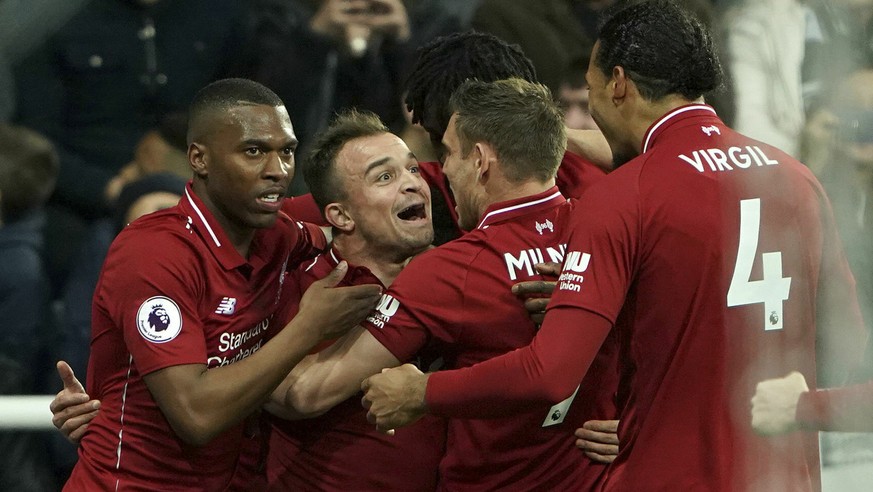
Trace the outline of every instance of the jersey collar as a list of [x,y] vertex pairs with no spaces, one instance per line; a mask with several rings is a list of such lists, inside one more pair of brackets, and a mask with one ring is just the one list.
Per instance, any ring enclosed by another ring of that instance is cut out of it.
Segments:
[[[384,287],[381,281],[367,267],[355,265],[349,263],[349,270],[339,285],[343,286],[369,284],[376,284]],[[344,259],[333,243],[332,243],[328,251],[317,257],[310,263],[305,266],[303,270],[308,271],[316,267],[320,263],[324,263],[324,276],[332,270]]]
[[186,186],[184,197],[180,201],[180,208],[188,217],[188,228],[196,228],[203,241],[224,268],[228,270],[237,268],[248,263],[246,259],[235,249],[221,226],[202,201],[193,190],[190,180]]
[[483,217],[476,229],[484,229],[493,224],[509,220],[555,206],[566,201],[566,199],[561,193],[556,186],[554,186],[547,191],[537,194],[517,199],[500,202],[491,205],[487,208]]
[[667,128],[675,123],[692,117],[709,116],[713,116],[717,118],[717,114],[711,106],[703,104],[691,104],[679,107],[666,114],[654,122],[645,133],[642,146],[642,154],[651,149],[657,137],[663,133]]

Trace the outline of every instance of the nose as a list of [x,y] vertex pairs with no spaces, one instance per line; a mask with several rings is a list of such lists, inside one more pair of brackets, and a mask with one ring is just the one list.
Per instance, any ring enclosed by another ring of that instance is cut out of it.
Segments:
[[293,154],[289,156],[284,156],[278,152],[271,152],[268,157],[264,169],[264,174],[265,178],[277,181],[288,180],[293,173],[294,165],[294,158]]
[[403,175],[403,179],[402,186],[404,191],[409,192],[418,192],[425,186],[425,182],[420,173],[414,173],[407,170]]

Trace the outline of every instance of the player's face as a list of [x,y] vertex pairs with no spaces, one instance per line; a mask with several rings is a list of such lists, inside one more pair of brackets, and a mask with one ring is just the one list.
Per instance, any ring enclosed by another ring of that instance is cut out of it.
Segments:
[[475,153],[472,149],[466,156],[462,156],[460,141],[456,128],[456,115],[452,115],[448,127],[443,137],[443,171],[448,180],[456,202],[456,211],[459,217],[459,226],[464,230],[471,230],[475,228],[483,210],[479,205],[476,183],[479,179],[476,175]]
[[600,45],[598,40],[593,49],[592,54],[586,75],[586,79],[589,85],[589,113],[606,139],[613,154],[614,167],[618,167],[636,156],[637,150],[631,145],[626,144],[629,140],[625,137],[626,125],[621,114],[613,101],[613,97],[611,79],[605,75],[596,65],[597,57]]
[[404,259],[420,252],[431,244],[434,236],[431,213],[430,189],[420,174],[418,162],[403,140],[389,132],[377,135],[359,138],[347,142],[337,155],[336,170],[347,197],[341,202],[354,224],[354,232],[359,233],[365,239],[370,250],[396,255]]
[[297,143],[288,113],[283,106],[253,105],[241,105],[228,111],[209,139],[204,152],[206,196],[205,200],[216,217],[229,234],[247,235],[252,229],[269,227],[274,224],[294,171],[294,153]]

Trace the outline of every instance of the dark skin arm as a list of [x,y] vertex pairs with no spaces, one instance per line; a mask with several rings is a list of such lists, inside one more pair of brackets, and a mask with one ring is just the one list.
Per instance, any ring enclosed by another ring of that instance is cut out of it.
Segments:
[[144,376],[144,381],[173,429],[182,440],[193,445],[203,445],[259,408],[294,366],[321,340],[336,337],[363,319],[375,305],[382,289],[374,285],[334,288],[346,272],[347,266],[344,262],[326,278],[313,284],[302,298],[298,315],[267,344],[248,358],[230,365],[207,370],[206,364],[191,364],[167,367]]

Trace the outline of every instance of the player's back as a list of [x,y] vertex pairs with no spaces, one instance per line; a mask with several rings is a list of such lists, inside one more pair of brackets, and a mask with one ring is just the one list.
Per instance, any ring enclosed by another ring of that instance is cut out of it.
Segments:
[[[646,139],[647,152],[607,178],[608,185],[592,190],[591,201],[609,202],[635,222],[626,250],[629,291],[616,321],[621,353],[622,380],[619,392],[621,454],[608,473],[606,490],[661,490],[681,487],[691,490],[806,490],[818,488],[818,453],[816,437],[800,434],[777,438],[756,437],[750,428],[749,403],[756,382],[800,369],[811,383],[815,381],[816,321],[822,298],[833,292],[847,293],[852,284],[833,229],[829,207],[820,186],[804,166],[776,149],[732,132],[712,112],[693,111],[668,119]],[[843,312],[858,308],[848,299],[840,300]]]

